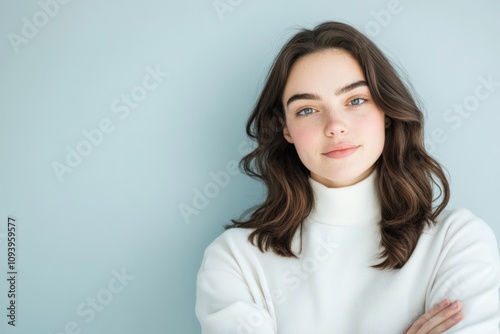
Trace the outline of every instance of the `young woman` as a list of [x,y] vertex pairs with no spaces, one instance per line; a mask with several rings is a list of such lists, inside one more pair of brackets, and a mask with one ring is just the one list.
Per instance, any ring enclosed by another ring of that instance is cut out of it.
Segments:
[[500,312],[499,307],[500,265],[496,240],[489,226],[466,210],[445,210],[449,197],[448,183],[440,165],[426,153],[423,142],[423,116],[406,86],[380,50],[367,38],[350,25],[328,21],[311,30],[302,30],[289,40],[275,60],[264,88],[247,124],[247,133],[257,144],[255,149],[242,159],[242,165],[247,174],[264,182],[267,187],[267,198],[241,220],[237,221],[207,248],[198,276],[196,312],[204,334],[239,333],[285,334],[362,333],[419,333],[467,333],[482,334],[499,333]]

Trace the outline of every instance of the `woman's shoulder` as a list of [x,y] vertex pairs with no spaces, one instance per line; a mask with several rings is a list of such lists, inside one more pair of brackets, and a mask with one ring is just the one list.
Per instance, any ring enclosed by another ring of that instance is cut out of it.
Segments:
[[248,239],[250,234],[256,229],[245,228],[234,227],[224,230],[217,238],[215,238],[212,242],[206,249],[213,248],[217,248],[221,247],[226,248],[239,247],[237,248],[245,247],[247,244],[251,246],[251,244]]
[[453,230],[458,229],[464,229],[488,231],[492,231],[491,227],[483,220],[477,216],[469,210],[464,208],[457,208],[455,209],[446,209],[442,211],[436,220],[436,225],[438,229],[449,229]]
[[235,260],[247,257],[250,253],[254,253],[258,248],[249,241],[249,235],[255,229],[233,227],[226,230],[211,242],[205,250],[204,255],[205,262],[217,259],[224,261],[227,261],[231,259]]
[[445,242],[450,243],[458,240],[464,247],[467,241],[474,242],[481,242],[497,249],[497,242],[495,234],[491,227],[483,220],[467,209],[463,208],[457,208],[459,209],[443,210],[437,218],[436,223],[426,229],[424,234],[433,235],[437,237],[443,238]]

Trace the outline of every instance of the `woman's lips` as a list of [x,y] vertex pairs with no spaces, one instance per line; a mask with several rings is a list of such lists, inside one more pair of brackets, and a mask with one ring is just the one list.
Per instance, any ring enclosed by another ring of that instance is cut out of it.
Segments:
[[345,144],[339,144],[328,148],[326,153],[322,154],[328,157],[336,159],[344,158],[351,155],[355,153],[359,147],[359,145]]

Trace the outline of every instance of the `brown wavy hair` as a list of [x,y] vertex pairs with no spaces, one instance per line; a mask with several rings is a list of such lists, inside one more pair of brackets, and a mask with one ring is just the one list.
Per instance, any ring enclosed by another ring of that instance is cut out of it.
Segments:
[[[247,122],[246,131],[249,137],[256,142],[256,148],[241,159],[240,166],[246,174],[263,182],[267,188],[267,196],[261,204],[246,211],[239,220],[232,220],[232,224],[224,227],[253,228],[248,240],[263,252],[269,250],[286,257],[298,257],[292,251],[292,239],[299,229],[302,234],[302,224],[313,208],[314,196],[309,180],[309,171],[301,162],[294,146],[286,141],[283,135],[283,126],[285,118],[282,96],[291,68],[298,59],[309,54],[332,48],[343,49],[355,58],[363,70],[373,101],[385,114],[387,122],[385,146],[376,164],[378,179],[378,190],[381,201],[381,251],[379,255],[381,262],[372,267],[380,269],[401,269],[409,259],[426,224],[436,224],[436,218],[449,202],[449,185],[442,168],[425,150],[423,131],[423,115],[409,89],[389,61],[374,43],[356,29],[347,24],[336,22],[325,22],[311,30],[302,29],[285,44],[274,61],[261,94]],[[435,198],[434,185],[440,190]]]

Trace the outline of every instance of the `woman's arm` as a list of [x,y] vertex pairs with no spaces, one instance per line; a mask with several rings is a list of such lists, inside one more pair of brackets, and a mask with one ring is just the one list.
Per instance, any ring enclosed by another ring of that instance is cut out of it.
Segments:
[[244,333],[265,334],[275,334],[274,326],[274,322],[266,309],[254,302],[248,287],[246,283],[232,273],[216,270],[206,270],[199,273],[198,280],[196,314],[201,325],[203,334]]
[[[201,326],[203,334],[242,334],[246,333],[261,334],[276,334],[275,322],[268,309],[266,301],[258,286],[249,286],[244,273],[234,254],[232,248],[227,245],[227,238],[219,238],[207,248],[197,279],[196,314]],[[248,241],[244,238],[243,243]]]
[[460,302],[456,301],[452,303],[447,299],[444,300],[434,306],[431,310],[427,312],[414,322],[411,327],[406,330],[404,334],[439,334],[444,332],[455,325],[463,319],[463,315],[460,311],[462,306]]
[[500,334],[499,325],[500,318],[499,299],[500,277],[500,264],[496,239],[494,233],[488,225],[468,211],[463,209],[452,212],[442,223],[447,227],[444,241],[439,259],[434,272],[434,278],[426,297],[427,305],[432,305],[445,298],[452,300],[461,300],[463,319],[459,324],[450,329],[448,333],[473,334],[481,333],[488,334]]

